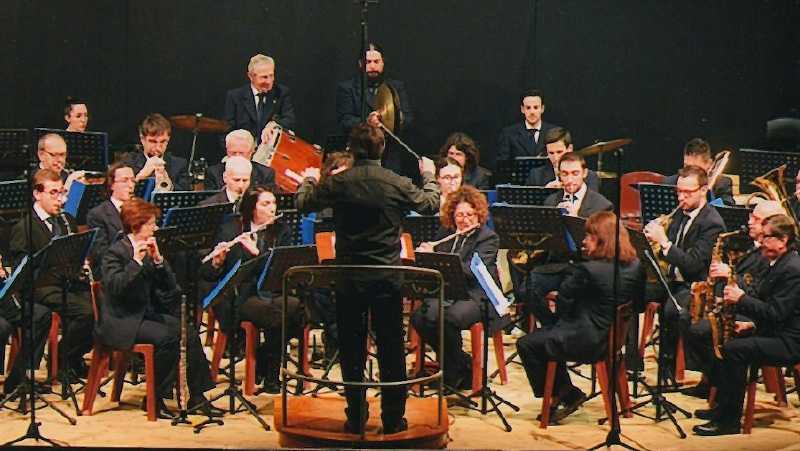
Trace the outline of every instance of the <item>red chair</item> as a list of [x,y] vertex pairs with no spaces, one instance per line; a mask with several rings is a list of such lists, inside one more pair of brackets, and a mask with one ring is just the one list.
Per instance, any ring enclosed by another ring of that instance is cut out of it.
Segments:
[[647,171],[624,173],[621,178],[621,199],[620,212],[621,220],[628,225],[638,229],[642,227],[641,220],[641,205],[639,191],[631,186],[637,183],[647,182],[652,183],[663,183],[664,179],[663,175],[658,173]]
[[[108,374],[110,361],[113,356],[115,363],[114,382],[111,400],[115,402],[119,401],[124,379],[124,375],[127,370],[130,354],[135,353],[142,354],[145,366],[147,406],[147,421],[156,421],[156,400],[154,352],[154,344],[135,344],[131,350],[127,351],[115,350],[110,347],[103,345],[95,340],[89,374],[85,388],[85,392],[82,407],[82,413],[90,417],[93,413],[93,408],[97,393],[103,380]],[[100,291],[100,282],[94,282],[91,287],[91,298],[95,323],[99,316],[97,302]]]
[[[484,330],[482,322],[474,323],[470,328],[472,359],[472,390],[474,394],[481,389],[482,384],[483,364],[483,334]],[[508,384],[508,378],[503,340],[503,333],[502,329],[493,333],[492,340],[496,362],[500,374],[501,385]]]
[[[609,330],[608,339],[608,352],[606,356],[593,364],[601,390],[607,417],[611,419],[611,400],[609,390],[609,376],[617,378],[617,395],[622,412],[625,417],[631,417],[631,403],[628,390],[626,372],[621,350],[624,344],[630,322],[632,308],[631,304],[627,303],[616,307],[616,327]],[[549,360],[547,366],[540,424],[540,428],[546,429],[549,423],[556,367],[558,362]],[[609,374],[616,359],[617,369],[617,375]]]
[[48,336],[48,349],[50,374],[49,375],[51,380],[55,381],[57,378],[59,366],[59,333],[61,326],[61,318],[58,312],[53,311],[51,318],[51,327]]
[[[256,367],[256,350],[258,345],[259,331],[253,323],[248,321],[242,321],[240,326],[244,330],[245,336],[245,368],[244,391],[245,395],[252,395],[255,393]],[[211,379],[216,384],[219,374],[220,362],[226,348],[228,336],[220,330],[215,339],[210,369]]]
[[[657,302],[649,302],[645,308],[642,332],[640,337],[639,350],[640,356],[644,358],[645,349],[647,344],[651,339],[654,328],[655,315],[661,305]],[[685,355],[683,337],[679,336],[676,350],[675,373],[675,382],[683,382],[685,378]]]
[[10,349],[9,350],[8,360],[6,366],[6,374],[9,374],[11,371],[16,357],[19,351],[21,344],[22,334],[22,330],[18,328],[15,332],[11,337]]

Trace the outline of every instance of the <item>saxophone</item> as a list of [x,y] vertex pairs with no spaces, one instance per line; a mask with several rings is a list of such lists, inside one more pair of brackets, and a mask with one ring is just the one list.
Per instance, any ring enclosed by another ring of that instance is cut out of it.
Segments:
[[[698,323],[702,318],[707,316],[711,306],[715,304],[716,299],[715,294],[715,287],[717,282],[709,275],[705,281],[697,282],[692,283],[691,288],[690,311],[692,324]],[[723,233],[718,235],[713,248],[711,256],[711,263],[722,263],[722,251],[724,240],[728,237],[741,233],[738,231],[733,232]]]
[[[705,311],[705,315],[709,322],[712,336],[712,348],[715,355],[718,359],[722,359],[721,347],[733,337],[735,321],[735,315],[734,306],[726,304],[723,299],[722,290],[725,286],[713,285],[717,281],[712,281],[710,278],[704,283],[710,286],[709,290],[710,296],[706,297]],[[712,260],[721,261],[721,256],[722,242],[731,237],[742,233],[742,230],[720,234],[717,239]],[[735,266],[739,262],[729,258],[729,263],[731,271],[725,284],[736,284],[736,275]]]

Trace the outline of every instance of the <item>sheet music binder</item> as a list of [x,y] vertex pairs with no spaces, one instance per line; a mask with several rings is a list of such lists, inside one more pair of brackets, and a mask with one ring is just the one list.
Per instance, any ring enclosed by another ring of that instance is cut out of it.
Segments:
[[534,186],[505,185],[497,185],[497,196],[498,202],[514,205],[543,205],[546,198],[560,189]]
[[642,217],[642,224],[646,224],[652,220],[669,213],[675,209],[678,205],[677,195],[675,191],[675,186],[671,185],[648,183],[640,183],[635,185],[639,192],[641,201]]
[[534,167],[538,167],[548,163],[548,158],[545,156],[537,156],[533,157],[518,157],[512,160],[501,160],[497,162],[496,183],[501,184],[524,185],[530,172]]
[[86,216],[88,211],[100,204],[108,198],[108,192],[105,184],[85,184],[79,181],[74,181],[71,185],[64,208],[64,211],[76,218],[78,224],[86,224]]
[[73,132],[59,129],[37,128],[33,130],[35,142],[42,136],[52,133],[58,134],[63,137],[67,145],[68,153],[67,160],[68,166],[80,170],[87,170],[101,172],[106,172],[108,165],[108,134],[104,132]]
[[142,199],[151,199],[152,193],[155,187],[155,180],[152,176],[136,183],[134,190],[134,195]]
[[474,253],[470,262],[470,269],[495,310],[500,317],[508,314],[510,303],[489,273],[484,263],[476,252]]
[[315,245],[304,245],[300,246],[283,246],[275,247],[270,253],[257,282],[257,288],[259,293],[264,292],[282,292],[283,275],[290,268],[296,266],[309,266],[317,264],[317,253]]
[[411,234],[414,247],[418,247],[420,243],[425,242],[434,241],[441,225],[439,215],[422,215],[415,214],[409,215],[402,219],[401,232],[407,232]]
[[[31,280],[31,269],[33,265],[28,264],[29,260],[26,254],[21,260],[12,273],[2,284],[0,290],[0,312],[9,313],[9,316],[13,314],[12,311],[17,311],[22,307],[12,295],[23,291],[25,287],[22,285]],[[9,301],[14,306],[8,306]]]
[[88,255],[95,238],[97,229],[91,229],[85,232],[60,236],[52,238],[49,244],[36,253],[33,258],[42,264],[38,267],[38,276],[50,272],[45,270],[52,268],[58,268],[58,276],[65,280],[76,280],[82,273],[84,263]]
[[227,273],[223,275],[217,283],[202,300],[201,307],[204,310],[209,309],[225,298],[228,293],[233,290],[243,282],[253,278],[262,268],[266,259],[266,255],[261,255],[243,262],[240,258]]
[[217,204],[206,206],[198,206],[181,208],[177,207],[169,209],[162,219],[162,228],[156,232],[159,240],[159,244],[164,243],[170,248],[172,239],[177,238],[183,240],[194,239],[195,243],[194,248],[209,248],[214,246],[213,239],[215,230],[232,208],[232,204],[227,204]]

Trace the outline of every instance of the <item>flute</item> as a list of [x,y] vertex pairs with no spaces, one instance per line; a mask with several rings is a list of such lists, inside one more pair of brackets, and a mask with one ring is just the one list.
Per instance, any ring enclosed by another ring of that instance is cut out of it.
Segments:
[[218,247],[204,257],[201,262],[203,264],[209,261],[220,254],[228,250],[240,242],[249,235],[255,236],[260,231],[273,224],[278,219],[284,215],[282,213],[275,216],[272,221],[264,224],[251,231],[244,232],[236,237],[232,241],[224,242],[221,247]]
[[480,227],[482,225],[479,223],[477,223],[461,231],[458,231],[446,237],[436,241],[428,243],[433,247],[453,239],[459,236],[467,234],[472,231]]

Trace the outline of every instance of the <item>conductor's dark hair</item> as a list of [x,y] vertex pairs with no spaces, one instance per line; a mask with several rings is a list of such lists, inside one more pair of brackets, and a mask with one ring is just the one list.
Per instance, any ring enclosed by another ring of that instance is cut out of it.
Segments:
[[522,105],[526,97],[539,97],[543,106],[545,103],[545,99],[541,90],[537,89],[528,89],[523,91],[520,97],[520,104]]
[[371,126],[365,123],[357,124],[351,131],[348,142],[348,148],[356,160],[365,159],[369,159],[376,160],[381,159],[385,144],[385,138],[384,134],[380,129]]
[[65,98],[64,107],[64,115],[67,116],[69,115],[74,105],[78,105],[82,104],[87,105],[88,110],[88,105],[85,99],[78,97],[69,96]]
[[564,142],[565,146],[569,147],[573,143],[570,132],[566,128],[560,127],[555,127],[550,129],[549,129],[545,135],[545,144],[551,144],[560,141]]
[[697,166],[690,165],[682,168],[678,171],[679,178],[684,178],[693,176],[696,177],[699,186],[706,186],[708,182],[708,176],[707,172],[703,169]]
[[[253,221],[255,208],[259,198],[262,193],[270,193],[274,195],[274,191],[265,185],[258,185],[250,188],[243,194],[241,201],[240,208],[242,219],[242,224],[249,224]],[[277,195],[276,197],[276,203],[277,201]]]

